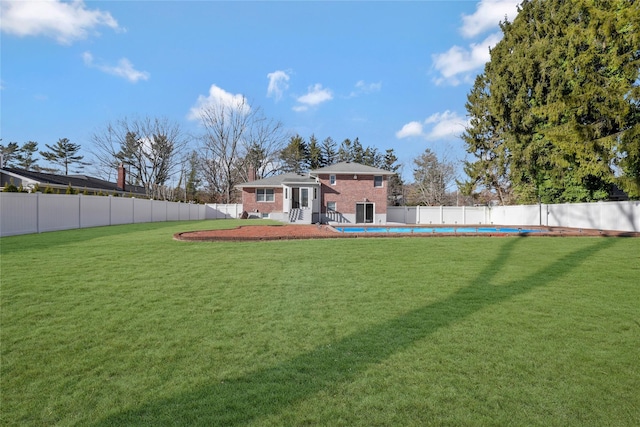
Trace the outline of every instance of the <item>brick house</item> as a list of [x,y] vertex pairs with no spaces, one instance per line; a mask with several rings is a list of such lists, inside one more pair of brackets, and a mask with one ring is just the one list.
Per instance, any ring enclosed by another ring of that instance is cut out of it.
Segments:
[[356,163],[342,162],[302,174],[287,173],[245,183],[235,186],[242,191],[243,210],[253,217],[270,218],[287,222],[310,223],[322,222],[355,223],[386,223],[388,178],[393,172]]

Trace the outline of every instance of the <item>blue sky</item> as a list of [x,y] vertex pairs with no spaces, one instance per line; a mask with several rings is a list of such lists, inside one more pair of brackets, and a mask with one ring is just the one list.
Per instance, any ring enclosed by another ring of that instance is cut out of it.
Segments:
[[223,102],[243,96],[252,108],[260,108],[267,117],[282,121],[287,131],[308,139],[313,133],[320,141],[330,136],[339,143],[346,138],[358,138],[364,146],[373,146],[382,151],[392,147],[404,165],[403,177],[412,180],[412,160],[428,148],[451,161],[463,160],[466,152],[459,136],[466,122],[465,101],[474,79],[489,57],[489,48],[500,40],[499,20],[515,18],[518,1],[508,0],[455,1],[334,1],[330,2],[296,1],[227,2],[217,1],[1,1],[1,143],[37,141],[41,150],[64,137],[80,145],[87,160],[91,158],[91,136],[109,123],[125,117],[165,117],[180,124],[186,132],[196,135],[200,130],[192,112],[209,103]]

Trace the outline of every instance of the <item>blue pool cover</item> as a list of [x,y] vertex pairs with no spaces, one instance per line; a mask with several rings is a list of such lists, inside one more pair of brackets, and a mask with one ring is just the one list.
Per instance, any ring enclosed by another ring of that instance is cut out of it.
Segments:
[[382,226],[360,227],[346,226],[348,227],[335,227],[336,230],[343,233],[403,233],[407,234],[418,233],[513,233],[518,234],[539,232],[542,230],[536,229],[513,228],[495,227],[413,227],[388,227]]

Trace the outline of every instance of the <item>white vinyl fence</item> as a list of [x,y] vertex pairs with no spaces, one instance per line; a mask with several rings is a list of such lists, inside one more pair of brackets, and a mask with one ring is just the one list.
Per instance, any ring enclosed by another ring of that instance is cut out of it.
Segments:
[[[210,204],[204,205],[108,196],[67,195],[12,193],[0,192],[0,236],[8,236],[78,228],[159,221],[219,219],[239,218],[243,211],[242,204]],[[536,225],[640,232],[640,201],[565,204],[482,207],[452,207],[448,206],[432,207],[387,207],[386,223],[467,225],[482,224],[509,225]]]
[[416,207],[387,207],[387,222],[410,224],[447,224],[454,225],[493,224],[497,225],[552,226],[606,230],[631,231],[636,232],[640,231],[640,201],[627,201],[623,202],[611,202],[527,205],[484,207],[451,207],[447,206],[433,207],[420,206]]
[[227,219],[240,218],[242,214],[243,210],[243,204],[207,204],[206,206],[205,219]]
[[0,192],[0,236],[5,236],[90,227],[137,223],[182,220],[196,220],[205,219],[206,205],[202,205],[153,200],[104,196],[73,195],[10,193]]

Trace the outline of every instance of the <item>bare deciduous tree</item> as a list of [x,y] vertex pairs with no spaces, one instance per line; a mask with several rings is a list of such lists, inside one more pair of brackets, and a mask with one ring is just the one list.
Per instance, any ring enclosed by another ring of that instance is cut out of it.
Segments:
[[234,199],[234,185],[247,180],[247,170],[251,165],[260,177],[266,176],[276,168],[276,160],[282,139],[282,123],[264,118],[260,109],[252,109],[245,98],[241,97],[230,102],[221,102],[204,106],[198,110],[197,116],[204,129],[200,150],[203,175],[211,193],[214,197],[219,194],[222,202],[231,203]]
[[284,146],[284,142],[286,138],[281,121],[266,118],[261,115],[256,115],[251,126],[250,136],[244,145],[244,167],[241,169],[246,173],[251,166],[256,174],[256,179],[261,179],[272,175],[280,170],[279,155]]
[[179,125],[165,118],[154,118],[146,117],[141,119],[132,119],[124,118],[106,125],[104,129],[93,134],[92,139],[94,146],[94,155],[98,162],[101,169],[109,174],[116,169],[119,164],[123,163],[129,171],[129,184],[144,186],[148,197],[157,198],[167,198],[166,187],[168,181],[178,170],[183,152],[188,142]]
[[426,149],[421,155],[414,160],[414,185],[412,193],[410,196],[412,204],[432,206],[444,205],[447,201],[447,190],[455,181],[455,168],[453,164],[445,159],[439,160],[436,155],[430,149]]

